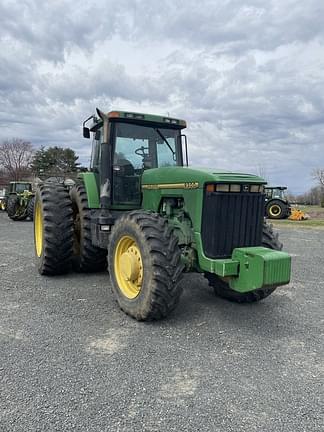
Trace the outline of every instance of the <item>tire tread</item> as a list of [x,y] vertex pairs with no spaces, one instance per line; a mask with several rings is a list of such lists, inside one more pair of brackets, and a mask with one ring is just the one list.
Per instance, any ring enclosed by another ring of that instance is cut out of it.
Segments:
[[54,275],[67,273],[71,267],[73,236],[72,206],[67,189],[62,184],[49,183],[45,183],[39,186],[39,195],[42,206],[44,230],[44,240],[43,255],[39,262],[39,273],[43,275]]
[[[178,241],[168,224],[167,220],[156,213],[145,211],[135,210],[120,217],[116,223],[120,228],[126,227],[130,224],[136,224],[139,230],[145,237],[148,250],[151,258],[152,268],[152,285],[150,288],[150,301],[135,311],[128,308],[127,303],[119,301],[117,295],[117,300],[122,310],[136,319],[140,321],[149,321],[162,319],[171,313],[177,307],[182,291],[182,287],[180,281],[182,276],[183,266],[180,261],[181,255],[178,245]],[[110,274],[112,274],[113,260],[113,246],[111,246],[109,253],[109,260]],[[119,290],[113,289],[115,293]],[[116,283],[112,280],[112,284]]]
[[73,256],[73,267],[76,272],[98,272],[106,270],[107,266],[107,251],[92,244],[91,229],[91,210],[88,206],[88,199],[84,184],[78,184],[71,189],[70,194],[72,200],[73,206],[77,206],[80,217],[82,220],[81,226],[83,239],[82,244],[80,244],[80,256]]

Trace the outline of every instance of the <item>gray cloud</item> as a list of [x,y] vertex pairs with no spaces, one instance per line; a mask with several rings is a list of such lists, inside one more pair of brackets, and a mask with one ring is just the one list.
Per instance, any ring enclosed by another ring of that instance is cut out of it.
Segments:
[[18,135],[38,145],[66,145],[74,148],[86,163],[90,152],[88,141],[83,141],[80,132],[81,121],[98,106],[105,110],[113,108],[171,114],[188,120],[191,161],[195,164],[244,171],[256,172],[262,168],[271,182],[287,184],[293,192],[301,192],[313,185],[309,171],[324,164],[323,124],[324,116],[324,64],[323,31],[324,5],[312,0],[305,3],[292,1],[219,1],[167,0],[161,4],[149,1],[104,1],[75,3],[67,0],[59,2],[7,1],[1,3],[0,49],[0,139]]

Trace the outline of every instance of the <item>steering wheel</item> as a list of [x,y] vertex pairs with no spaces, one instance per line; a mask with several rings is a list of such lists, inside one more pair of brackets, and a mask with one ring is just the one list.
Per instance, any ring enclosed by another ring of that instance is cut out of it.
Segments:
[[[136,154],[144,158],[145,156],[149,156],[148,155],[149,148],[143,146],[135,150],[135,154]],[[147,150],[147,153],[144,151]]]

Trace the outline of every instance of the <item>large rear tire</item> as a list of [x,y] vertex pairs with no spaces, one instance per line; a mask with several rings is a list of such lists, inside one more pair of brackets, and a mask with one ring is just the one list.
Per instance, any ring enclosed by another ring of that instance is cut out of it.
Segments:
[[288,205],[284,202],[279,200],[272,200],[267,204],[266,209],[266,214],[267,218],[272,219],[284,219],[288,217],[289,215],[289,209]]
[[7,206],[7,211],[8,217],[12,219],[15,216],[17,207],[19,204],[19,199],[16,195],[12,195],[8,197]]
[[[241,303],[249,303],[259,301],[267,297],[274,292],[277,287],[275,286],[263,288],[248,292],[244,293],[240,293],[231,289],[227,283],[221,279],[216,275],[211,273],[205,273],[205,277],[208,279],[209,285],[213,288],[216,295],[234,302]],[[263,233],[262,246],[272,249],[277,250],[281,250],[283,245],[278,238],[278,234],[274,234],[273,230],[271,225],[264,224],[263,229]]]
[[33,196],[29,201],[27,207],[27,214],[31,221],[32,220],[33,222],[34,216],[34,211],[35,197]]
[[178,304],[182,290],[180,283],[183,267],[180,261],[180,252],[177,239],[168,225],[167,220],[155,213],[143,211],[133,211],[120,217],[114,225],[109,243],[108,254],[108,261],[112,290],[121,309],[134,318],[141,321],[157,320],[165,317],[173,311]]
[[15,221],[19,221],[23,220],[27,218],[27,212],[25,211],[21,212],[20,203],[19,197],[16,195],[11,195],[8,197],[7,208],[7,213],[10,219],[14,220]]
[[70,191],[70,195],[72,202],[74,229],[73,254],[73,270],[80,272],[97,272],[106,270],[107,266],[107,250],[102,249],[93,245],[91,237],[91,211],[88,206],[88,200],[84,185],[76,185]]
[[52,275],[63,274],[69,271],[71,267],[72,255],[73,233],[72,205],[68,191],[62,184],[48,183],[44,183],[38,189],[35,196],[34,233],[36,263],[38,270],[41,275]]

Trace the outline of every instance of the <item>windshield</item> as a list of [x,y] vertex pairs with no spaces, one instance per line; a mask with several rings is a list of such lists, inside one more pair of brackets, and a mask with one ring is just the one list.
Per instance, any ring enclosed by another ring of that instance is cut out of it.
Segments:
[[273,197],[276,198],[280,198],[284,200],[286,197],[286,195],[285,190],[278,189],[274,189],[273,193]]
[[180,131],[176,129],[162,128],[137,125],[138,124],[116,123],[116,135],[114,159],[114,165],[126,164],[131,165],[136,172],[141,173],[144,169],[182,165],[182,158],[180,138]]
[[274,188],[272,189],[266,189],[266,194],[268,198],[279,198],[283,200],[287,199],[286,198],[286,190],[278,189],[279,188]]
[[26,190],[28,190],[28,192],[31,188],[29,183],[18,183],[15,185],[15,189],[17,193],[21,193],[25,191]]

